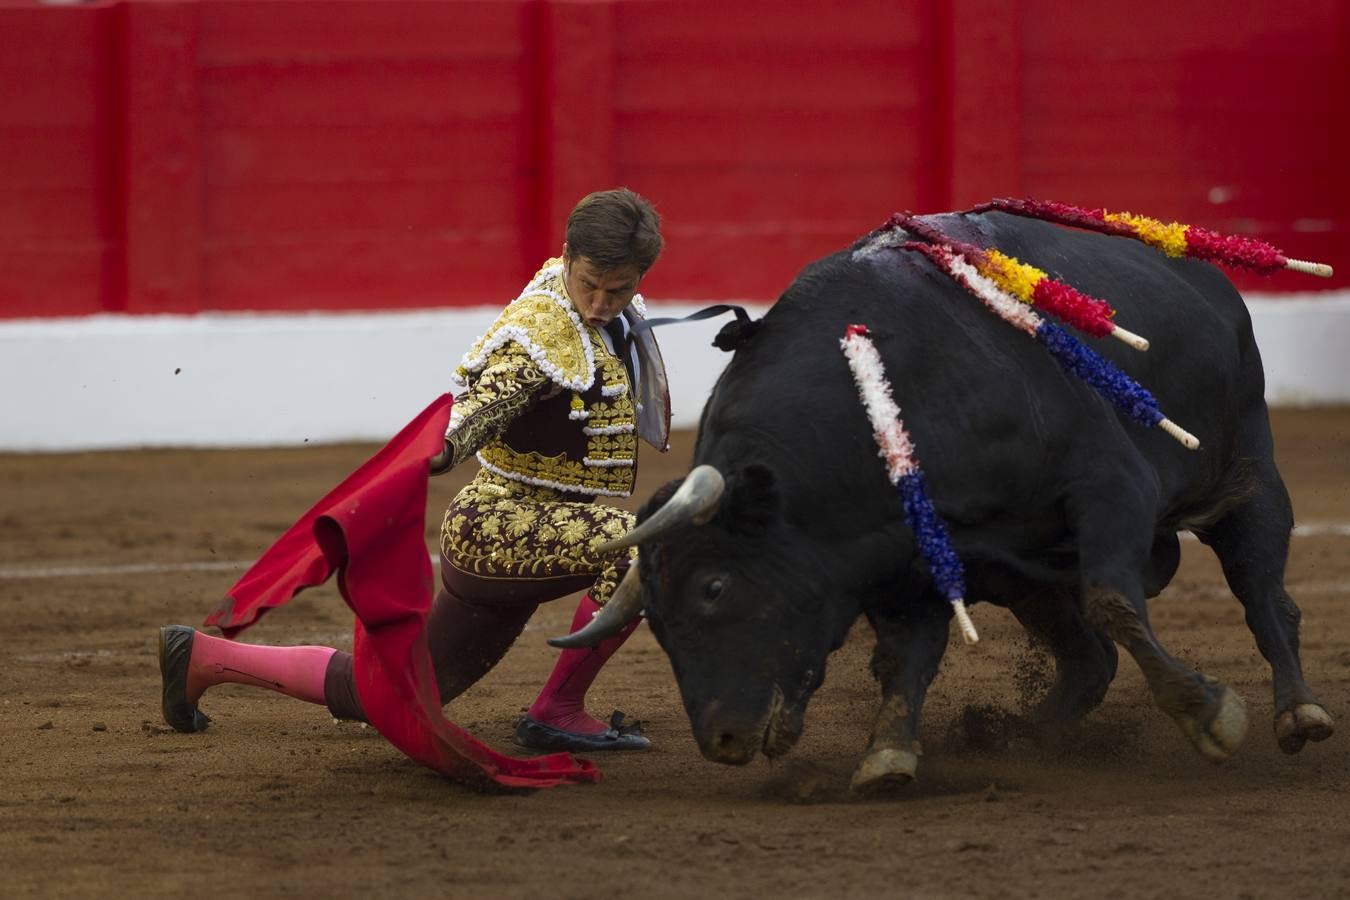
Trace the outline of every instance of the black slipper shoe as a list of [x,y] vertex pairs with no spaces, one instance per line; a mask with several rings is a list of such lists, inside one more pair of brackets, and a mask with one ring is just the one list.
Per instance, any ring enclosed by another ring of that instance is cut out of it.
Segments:
[[161,627],[159,637],[159,664],[162,681],[162,712],[165,722],[178,731],[187,733],[203,731],[211,720],[186,700],[186,684],[195,630],[185,626],[171,625]]
[[514,743],[529,749],[547,751],[589,752],[619,750],[644,750],[650,748],[651,741],[641,734],[640,722],[624,724],[624,713],[615,711],[611,718],[610,727],[601,733],[585,734],[567,731],[538,721],[528,716],[523,716],[517,724],[514,734]]

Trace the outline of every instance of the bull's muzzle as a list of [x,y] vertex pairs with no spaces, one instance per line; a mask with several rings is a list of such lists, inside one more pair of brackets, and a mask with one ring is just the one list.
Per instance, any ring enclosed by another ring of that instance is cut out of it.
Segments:
[[768,709],[759,718],[751,719],[727,711],[716,701],[711,701],[699,717],[699,723],[695,731],[696,740],[705,758],[718,763],[733,765],[746,765],[760,752],[771,758],[783,755],[795,744],[802,731],[802,714],[787,709],[782,690],[775,685]]

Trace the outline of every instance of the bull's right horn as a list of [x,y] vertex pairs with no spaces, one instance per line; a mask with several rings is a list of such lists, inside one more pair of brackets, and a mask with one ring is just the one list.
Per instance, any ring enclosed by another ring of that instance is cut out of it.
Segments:
[[725,480],[719,471],[711,465],[700,465],[691,471],[675,494],[648,519],[623,536],[597,546],[599,552],[610,552],[653,540],[682,525],[702,525],[707,523],[718,510],[725,487]]
[[565,649],[596,646],[603,641],[620,633],[626,625],[641,614],[642,607],[641,590],[637,560],[634,559],[609,600],[584,627],[569,635],[547,640],[550,645]]

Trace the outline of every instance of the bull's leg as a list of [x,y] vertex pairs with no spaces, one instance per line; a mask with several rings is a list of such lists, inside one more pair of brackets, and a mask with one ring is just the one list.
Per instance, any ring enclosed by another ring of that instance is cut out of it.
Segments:
[[1088,622],[1123,646],[1137,662],[1159,707],[1171,717],[1202,754],[1216,762],[1226,759],[1240,744],[1245,735],[1247,724],[1244,704],[1236,693],[1218,681],[1201,675],[1169,655],[1160,645],[1148,624],[1141,591],[1128,592],[1109,584],[1091,583],[1084,588],[1084,603]]
[[1060,725],[1076,721],[1098,706],[1102,701],[1117,670],[1118,652],[1110,639],[1089,627],[1082,614],[1077,591],[1069,589],[1046,589],[1037,591],[1008,605],[1023,627],[1047,646],[1055,658],[1056,680],[1047,693],[1031,712],[1031,720],[1037,724]]
[[921,749],[919,734],[921,709],[927,689],[935,675],[947,644],[951,609],[949,604],[934,598],[914,609],[869,612],[869,619],[876,633],[876,644],[872,660],[872,670],[882,689],[882,702],[874,724],[868,750],[852,776],[851,789],[860,792],[872,792],[906,784],[914,778]]
[[1304,681],[1299,655],[1299,633],[1300,611],[1285,589],[1284,578],[1293,519],[1288,495],[1278,471],[1267,455],[1257,466],[1255,493],[1248,501],[1230,511],[1200,536],[1216,552],[1231,590],[1244,606],[1247,625],[1272,669],[1277,743],[1285,753],[1298,753],[1308,740],[1321,741],[1333,733],[1333,720]]
[[1227,758],[1242,741],[1247,725],[1244,705],[1236,693],[1223,684],[1201,675],[1165,652],[1147,622],[1144,576],[1152,556],[1154,498],[1146,493],[1149,482],[1141,476],[1097,490],[1081,499],[1073,521],[1078,545],[1084,614],[1088,625],[1105,634],[1128,651],[1139,666],[1159,707],[1169,715],[1203,755],[1217,762]]

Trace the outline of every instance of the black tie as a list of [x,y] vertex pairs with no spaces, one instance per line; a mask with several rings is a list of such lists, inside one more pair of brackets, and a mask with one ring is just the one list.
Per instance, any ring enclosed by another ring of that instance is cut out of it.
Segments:
[[612,341],[615,354],[623,363],[629,377],[630,385],[636,391],[636,382],[629,344],[623,324],[617,317],[604,326]]

